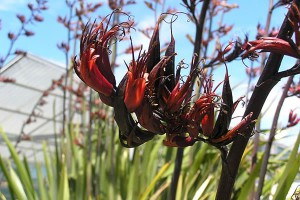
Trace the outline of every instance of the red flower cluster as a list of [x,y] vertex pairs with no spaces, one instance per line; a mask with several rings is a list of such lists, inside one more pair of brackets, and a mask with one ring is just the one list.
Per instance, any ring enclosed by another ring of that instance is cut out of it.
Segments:
[[[93,24],[85,27],[81,41],[80,59],[75,62],[75,71],[80,78],[89,86],[98,92],[102,101],[108,105],[114,107],[115,113],[115,119],[119,127],[120,133],[119,135],[122,145],[126,147],[136,147],[151,139],[156,135],[161,135],[166,134],[165,146],[184,147],[192,145],[197,141],[203,141],[218,147],[225,145],[233,141],[235,136],[244,132],[253,121],[250,114],[243,119],[237,126],[230,130],[229,127],[232,115],[241,98],[237,102],[233,103],[231,90],[227,68],[223,85],[222,96],[218,96],[215,92],[212,77],[207,77],[199,67],[193,67],[186,79],[181,74],[182,65],[175,70],[175,41],[171,33],[171,39],[164,56],[160,56],[159,23],[155,27],[149,46],[148,52],[140,52],[136,60],[134,57],[134,50],[132,46],[132,60],[128,66],[128,71],[118,86],[116,86],[115,78],[112,72],[109,60],[107,46],[110,39],[123,29],[130,28],[128,23],[116,25],[109,29],[104,25],[106,18],[99,25]],[[203,93],[196,102],[191,102],[193,84],[196,77],[200,78],[203,89]],[[133,120],[132,113],[135,113],[137,121]],[[192,65],[198,66],[199,62]]]

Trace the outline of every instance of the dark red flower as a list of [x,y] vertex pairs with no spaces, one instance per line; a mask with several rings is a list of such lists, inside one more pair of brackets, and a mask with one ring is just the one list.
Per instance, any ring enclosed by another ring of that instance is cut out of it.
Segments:
[[246,58],[253,54],[256,50],[260,50],[263,52],[269,52],[281,54],[286,55],[297,58],[300,58],[300,56],[299,51],[292,46],[289,42],[279,38],[273,37],[263,37],[258,40],[253,41],[249,41],[247,44],[246,51],[243,55],[242,58]]
[[300,119],[297,115],[298,114],[294,113],[294,110],[290,110],[288,121],[287,127],[291,127],[295,126],[299,123]]
[[123,26],[121,24],[113,26],[112,28],[108,30],[108,24],[106,25],[103,23],[108,19],[104,18],[98,25],[95,23],[91,24],[87,24],[83,32],[80,44],[80,60],[75,62],[75,71],[80,78],[89,86],[99,93],[100,97],[105,104],[112,105],[112,97],[115,93],[116,83],[115,77],[112,71],[111,66],[109,59],[108,44],[111,38],[115,37],[119,30],[123,29]]
[[142,55],[140,53],[136,62],[134,56],[134,50],[132,47],[132,53],[133,57],[132,61],[129,66],[129,69],[127,73],[128,79],[126,85],[126,90],[124,100],[124,102],[129,112],[134,112],[141,104],[143,100],[145,92],[146,84],[146,65],[148,57],[147,53]]
[[[83,33],[81,41],[80,61],[76,63],[75,70],[79,77],[89,86],[98,92],[102,101],[107,104],[114,107],[115,113],[115,120],[119,127],[119,136],[121,144],[126,147],[136,147],[150,140],[157,134],[161,135],[166,134],[165,145],[175,147],[184,147],[193,145],[197,141],[203,141],[218,147],[229,144],[239,134],[243,134],[249,125],[254,122],[251,118],[251,114],[247,116],[235,127],[229,130],[232,114],[241,98],[237,102],[233,103],[231,90],[227,68],[224,80],[214,89],[212,77],[206,77],[202,70],[195,66],[186,77],[180,74],[184,64],[182,60],[175,71],[175,41],[171,31],[171,40],[165,52],[165,56],[161,56],[159,36],[159,22],[157,23],[150,41],[148,52],[140,52],[136,60],[134,57],[134,49],[132,44],[132,60],[129,64],[127,72],[117,87],[109,60],[107,47],[108,41],[122,28],[122,25],[117,25],[108,30],[104,25],[104,20],[98,25],[87,25]],[[197,76],[199,78],[203,89],[203,92],[195,102],[191,102],[192,92],[192,86]],[[223,87],[222,96],[219,96],[215,91],[223,82]],[[137,121],[134,120],[131,113],[135,113]],[[200,63],[192,63],[192,65],[198,66]]]

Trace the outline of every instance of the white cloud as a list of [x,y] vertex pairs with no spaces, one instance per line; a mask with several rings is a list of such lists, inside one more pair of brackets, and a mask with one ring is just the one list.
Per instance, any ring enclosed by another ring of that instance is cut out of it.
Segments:
[[5,11],[17,10],[20,7],[24,7],[24,4],[25,6],[27,2],[24,0],[2,0],[0,6],[0,10]]

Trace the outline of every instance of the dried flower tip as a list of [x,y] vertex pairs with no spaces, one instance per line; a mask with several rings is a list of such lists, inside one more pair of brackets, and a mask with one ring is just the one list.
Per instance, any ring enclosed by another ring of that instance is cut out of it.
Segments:
[[15,34],[11,32],[8,33],[8,37],[10,40],[14,40],[15,38]]
[[38,15],[35,15],[34,18],[34,20],[38,22],[42,22],[44,20],[42,16]]
[[34,32],[26,30],[25,31],[25,36],[28,36],[29,37],[34,35]]
[[300,118],[297,117],[297,113],[294,113],[294,110],[290,110],[288,121],[288,123],[287,127],[291,127],[295,126],[299,123],[300,119]]
[[19,15],[18,13],[17,18],[21,21],[19,22],[23,23],[27,20],[26,19],[24,15]]
[[28,3],[30,4],[27,4],[27,6],[31,11],[34,10],[34,7],[32,3]]
[[26,52],[22,50],[17,49],[15,52],[16,55],[22,55],[26,54]]
[[15,83],[16,81],[16,80],[11,78],[0,76],[0,82],[7,83]]

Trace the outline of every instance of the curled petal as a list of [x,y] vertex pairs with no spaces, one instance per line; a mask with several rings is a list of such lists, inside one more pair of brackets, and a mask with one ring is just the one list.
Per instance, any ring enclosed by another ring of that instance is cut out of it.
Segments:
[[233,138],[239,134],[243,134],[243,132],[252,124],[256,121],[251,119],[253,113],[250,113],[237,125],[232,129],[229,131],[224,135],[218,138],[214,139],[211,140],[212,143],[219,143],[226,144],[230,143],[233,139]]
[[113,84],[108,81],[105,77],[99,70],[96,64],[96,60],[97,60],[99,56],[95,56],[91,57],[90,55],[87,55],[91,53],[90,51],[86,52],[80,63],[74,68],[76,73],[81,79],[84,82],[89,86],[96,91],[105,95],[106,96],[110,96],[114,92],[113,88],[114,88]]
[[166,140],[163,141],[163,143],[165,146],[174,147],[178,147],[182,148],[186,147],[191,146],[195,143],[195,140],[191,137],[189,136],[185,137],[176,135],[176,136],[171,137],[166,139]]
[[196,70],[194,70],[187,78],[184,84],[180,87],[180,82],[178,79],[175,86],[169,96],[167,100],[166,106],[166,110],[171,112],[172,113],[173,113],[179,110],[182,105],[183,107],[183,102],[187,100],[188,99],[186,99],[191,92],[192,88],[191,90],[192,79],[193,81],[197,75]]
[[210,104],[205,112],[205,113],[201,121],[202,128],[203,134],[204,135],[210,137],[213,131],[214,127],[214,105]]
[[134,112],[141,104],[143,100],[145,91],[146,83],[145,79],[143,78],[133,79],[133,75],[129,70],[128,75],[128,80],[127,82],[125,95],[124,102],[129,112]]
[[190,111],[187,115],[187,120],[188,126],[187,124],[187,129],[190,135],[194,138],[198,137],[198,136],[200,129],[200,123],[205,115],[206,111],[208,107],[208,102],[207,104],[208,97],[206,96],[201,96],[195,103]]
[[247,50],[242,56],[243,59],[246,58],[257,50],[261,50],[264,52],[269,52],[281,54],[297,58],[300,58],[299,52],[288,42],[282,39],[273,37],[262,37],[261,39],[253,41],[248,42],[247,44],[246,50]]

